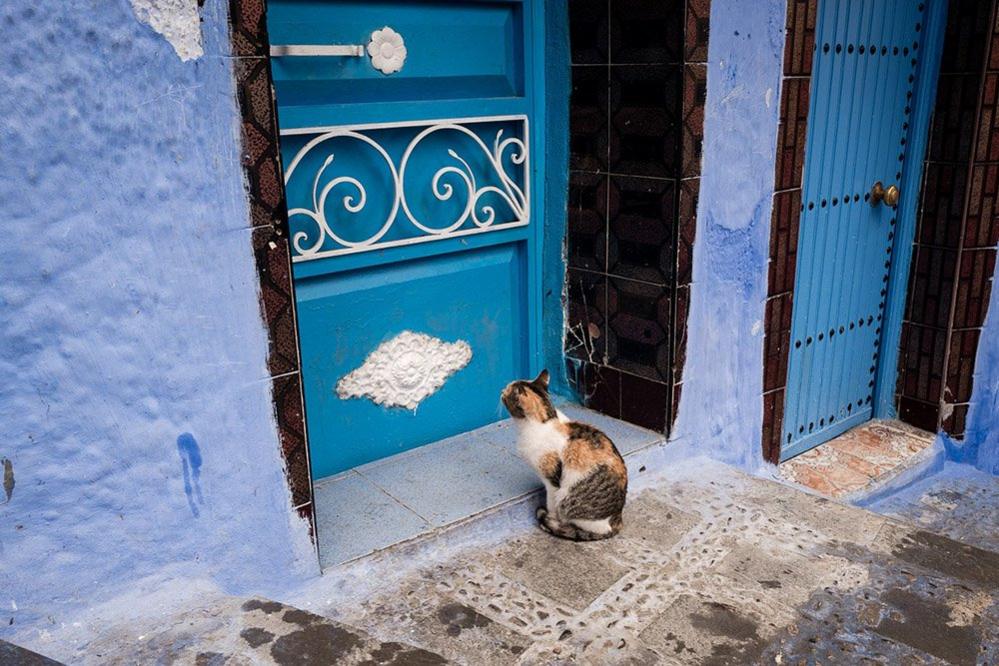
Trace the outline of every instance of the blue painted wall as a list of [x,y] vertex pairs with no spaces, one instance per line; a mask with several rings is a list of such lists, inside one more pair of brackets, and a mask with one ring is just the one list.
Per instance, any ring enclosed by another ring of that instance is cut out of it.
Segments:
[[181,63],[170,44],[136,19],[127,1],[8,0],[0,5],[0,214],[5,232],[0,254],[0,456],[10,461],[10,499],[0,493],[0,636],[59,624],[76,608],[112,595],[138,578],[164,572],[209,578],[234,590],[251,591],[274,581],[317,572],[306,525],[291,512],[273,416],[242,177],[238,159],[237,116],[226,32],[226,1],[208,0],[202,14],[206,56]]
[[949,457],[957,461],[969,463],[986,472],[999,475],[999,289],[993,281],[988,314],[981,334],[976,361],[972,397],[967,418],[966,435],[962,445],[947,441]]
[[545,157],[546,161],[546,200],[543,205],[543,218],[544,230],[542,256],[542,365],[550,370],[551,377],[551,390],[558,395],[570,396],[563,353],[565,324],[564,296],[566,266],[565,255],[565,240],[567,221],[569,139],[569,101],[571,89],[570,48],[568,25],[568,2],[545,2],[545,62],[544,93],[540,96],[543,102],[546,133]]
[[749,12],[741,0],[712,0],[702,172],[693,271],[686,366],[683,371],[684,384],[673,439],[697,451],[749,470],[761,466],[763,323],[765,305],[768,252],[786,3],[782,0],[760,0]]

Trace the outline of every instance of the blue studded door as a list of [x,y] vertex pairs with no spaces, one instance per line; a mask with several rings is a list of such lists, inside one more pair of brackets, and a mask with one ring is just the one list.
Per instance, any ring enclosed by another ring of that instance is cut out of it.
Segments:
[[536,372],[539,355],[540,222],[535,213],[544,188],[540,178],[542,123],[536,123],[543,5],[529,0],[471,0],[459,1],[269,0],[268,25],[288,210],[308,437],[313,477],[318,479],[502,419],[498,395],[507,381]]
[[908,155],[925,6],[917,0],[819,0],[812,74],[797,253],[781,460],[789,459],[873,417],[879,359],[885,351],[882,332],[894,254],[910,250],[895,243],[900,198],[917,196],[918,184],[902,182],[906,160],[922,160],[922,155]]

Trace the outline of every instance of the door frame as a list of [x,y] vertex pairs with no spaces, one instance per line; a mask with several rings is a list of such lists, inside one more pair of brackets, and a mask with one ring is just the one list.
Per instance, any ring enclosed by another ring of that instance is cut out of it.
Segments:
[[[801,199],[815,36],[819,0],[788,0],[783,71],[780,96],[780,117],[776,148],[775,187],[771,220],[770,263],[764,329],[762,451],[764,459],[775,464],[779,463],[784,439],[783,419],[787,385]],[[900,188],[914,195],[905,197],[897,212],[895,247],[905,250],[894,252],[891,261],[886,309],[882,324],[881,341],[872,405],[872,418],[892,418],[896,416],[895,391],[899,349],[923,168],[935,96],[947,14],[947,0],[926,0],[922,44],[914,82],[913,109],[907,141],[909,156],[904,165]]]
[[[316,548],[312,479],[300,368],[300,349],[292,264],[276,108],[270,62],[270,42],[267,30],[267,0],[229,0],[230,45],[240,126],[241,162],[247,186],[249,230],[259,283],[261,315],[268,338],[267,376],[272,386],[272,402],[289,493],[290,509],[310,525],[310,536]],[[537,234],[536,257],[529,268],[529,317],[538,322],[550,322],[563,315],[560,302],[545,295],[543,286],[553,281],[543,262],[559,256],[565,224],[564,213],[549,221],[552,209],[548,204],[548,116],[568,117],[568,111],[546,105],[547,89],[554,78],[558,90],[562,80],[545,66],[548,32],[559,25],[559,12],[545,9],[550,4],[539,1],[532,4],[535,35],[528,56],[538,78],[532,110],[537,121],[532,124],[534,173],[532,198],[539,203],[533,233]],[[561,336],[544,335],[545,326],[537,326],[528,342],[530,369],[535,372],[547,361],[561,357]]]

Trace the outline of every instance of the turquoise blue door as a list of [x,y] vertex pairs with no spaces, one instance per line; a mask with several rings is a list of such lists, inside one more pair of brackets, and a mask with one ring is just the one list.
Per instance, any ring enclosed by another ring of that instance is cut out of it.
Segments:
[[307,424],[313,477],[320,478],[499,420],[499,391],[509,380],[535,372],[539,350],[539,221],[541,129],[534,119],[542,78],[536,75],[543,6],[528,1],[380,2],[325,0],[270,0],[268,22],[289,214]]
[[911,0],[820,0],[816,31],[793,302],[788,375],[781,460],[793,457],[873,417],[878,369],[882,353],[896,354],[897,340],[886,340],[882,332],[889,298],[893,254],[908,252],[910,247],[895,242],[903,198],[917,196],[919,182],[902,182],[907,160],[922,161],[922,155],[911,155],[912,119],[923,37],[924,3]]

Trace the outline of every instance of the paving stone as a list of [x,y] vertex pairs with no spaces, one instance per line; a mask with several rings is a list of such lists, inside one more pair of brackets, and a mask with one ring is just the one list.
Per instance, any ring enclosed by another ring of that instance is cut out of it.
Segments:
[[681,510],[650,492],[646,492],[631,500],[626,506],[624,513],[624,524],[620,535],[628,539],[635,540],[647,546],[653,546],[663,552],[672,548],[698,521],[695,515]]
[[874,547],[889,552],[896,559],[921,567],[930,569],[968,584],[994,590],[999,589],[999,554],[919,529],[915,529],[899,524],[886,524],[878,535]]
[[765,637],[766,631],[761,628],[760,618],[751,616],[736,608],[726,604],[689,595],[683,595],[675,600],[640,636],[643,643],[664,657],[668,657],[687,663],[745,664],[754,662],[766,647]]
[[623,576],[628,571],[608,556],[601,542],[579,543],[553,538],[544,534],[537,534],[529,538],[515,541],[497,555],[497,561],[509,577],[553,600],[577,610],[585,609],[602,592]]
[[8,665],[6,664],[21,666],[61,666],[60,662],[55,661],[37,653],[4,640],[0,640],[0,664]]

